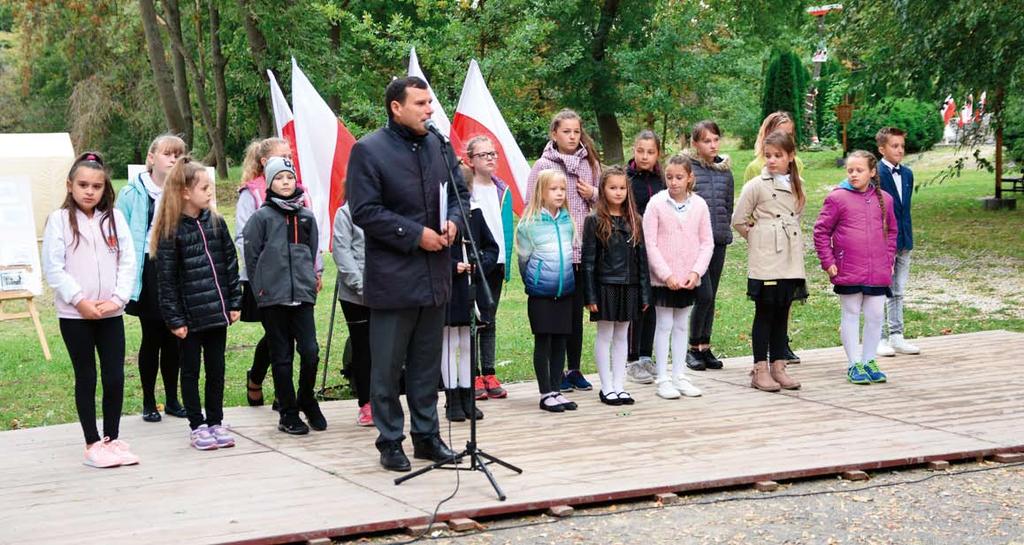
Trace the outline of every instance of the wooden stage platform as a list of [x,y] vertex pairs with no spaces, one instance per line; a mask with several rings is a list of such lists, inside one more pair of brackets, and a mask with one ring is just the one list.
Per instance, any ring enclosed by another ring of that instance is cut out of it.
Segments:
[[[637,404],[629,408],[603,406],[594,392],[569,394],[581,407],[576,413],[550,414],[539,411],[534,383],[511,384],[509,399],[483,401],[480,440],[485,450],[525,469],[522,475],[491,466],[509,499],[499,503],[482,473],[462,473],[460,493],[441,508],[440,519],[526,512],[560,504],[574,505],[774,480],[832,474],[851,469],[868,470],[1024,450],[1024,374],[1021,370],[1024,334],[996,331],[916,340],[925,355],[884,358],[889,384],[856,387],[845,382],[841,347],[801,351],[804,363],[791,367],[804,389],[776,395],[748,388],[748,358],[727,359],[725,371],[690,373],[706,394],[700,398],[669,401],[655,397],[655,386],[630,385]],[[453,491],[456,474],[439,470],[395,487],[395,473],[380,470],[373,442],[377,431],[354,426],[355,401],[325,403],[330,428],[325,432],[295,438],[276,431],[276,415],[268,408],[229,408],[226,418],[237,434],[238,446],[212,452],[196,452],[187,445],[185,421],[172,418],[152,425],[131,414],[122,421],[122,436],[143,459],[140,466],[99,470],[81,465],[80,426],[73,424],[0,433],[0,543],[279,543],[405,527],[426,522],[438,501]],[[453,447],[463,447],[469,426],[454,425]],[[237,376],[228,383],[241,388]]]

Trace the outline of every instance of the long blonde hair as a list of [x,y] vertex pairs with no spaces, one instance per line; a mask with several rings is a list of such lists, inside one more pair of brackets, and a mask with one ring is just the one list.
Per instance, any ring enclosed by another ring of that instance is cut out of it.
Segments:
[[[539,218],[544,207],[543,200],[544,193],[551,184],[560,180],[568,191],[568,184],[565,176],[561,171],[553,169],[546,169],[539,172],[532,195],[524,210],[519,223],[529,224]],[[574,241],[577,241],[577,228],[568,208],[568,197],[563,202],[560,209],[569,219]]]
[[261,139],[255,139],[247,146],[242,164],[241,183],[244,184],[256,178],[264,173],[264,166],[261,159],[268,158],[275,147],[281,145],[290,145],[288,141],[282,138],[276,137]]
[[[157,210],[154,217],[149,252],[150,257],[155,257],[160,241],[174,238],[181,220],[184,208],[185,198],[185,192],[194,188],[201,175],[206,176],[206,167],[201,163],[195,161],[189,156],[181,157],[168,174],[163,193]],[[210,214],[217,214],[212,209]]]
[[770,114],[763,120],[756,138],[754,147],[755,157],[762,157],[764,141],[766,137],[777,130],[782,125],[789,123],[794,124],[795,131],[795,123],[792,117],[788,112],[779,110]]
[[882,220],[883,228],[883,232],[886,238],[888,237],[888,217],[881,185],[877,167],[878,161],[874,154],[860,149],[849,152],[846,159],[859,158],[865,160],[869,170],[875,170],[875,175],[871,180],[877,198]]

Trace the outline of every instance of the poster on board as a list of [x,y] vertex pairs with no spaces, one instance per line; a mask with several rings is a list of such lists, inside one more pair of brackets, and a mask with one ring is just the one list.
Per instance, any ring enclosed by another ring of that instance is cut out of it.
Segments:
[[25,290],[37,296],[42,294],[42,280],[39,251],[37,243],[33,207],[31,181],[28,176],[20,175],[16,176],[0,175],[0,232],[5,235],[0,237],[0,290],[5,292]]

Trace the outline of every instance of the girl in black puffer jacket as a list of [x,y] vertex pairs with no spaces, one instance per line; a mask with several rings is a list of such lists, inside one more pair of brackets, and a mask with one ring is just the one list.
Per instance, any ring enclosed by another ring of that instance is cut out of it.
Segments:
[[[156,256],[160,309],[167,327],[180,339],[182,396],[191,429],[190,444],[201,451],[234,446],[234,439],[222,425],[226,335],[227,327],[240,318],[241,298],[236,252],[224,219],[210,209],[214,188],[203,166],[184,156],[170,172],[154,221],[150,254]],[[199,393],[199,372],[201,353],[205,358],[206,383],[205,418],[203,414]]]

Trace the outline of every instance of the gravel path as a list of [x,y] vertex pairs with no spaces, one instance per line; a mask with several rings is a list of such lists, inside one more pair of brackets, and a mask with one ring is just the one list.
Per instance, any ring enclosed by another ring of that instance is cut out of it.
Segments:
[[[659,508],[654,502],[638,502],[577,510],[571,518],[556,519],[543,515],[485,521],[485,531],[459,536],[446,531],[436,532],[419,543],[471,545],[486,544],[642,544],[646,545],[692,543],[741,544],[892,544],[954,545],[1024,544],[1024,464],[1008,465],[969,462],[956,464],[944,473],[918,469],[874,473],[868,482],[845,482],[832,477],[785,484],[773,493],[760,493],[747,488],[684,496],[678,504]],[[409,541],[409,536],[392,535],[354,540],[347,542],[382,544]]]

